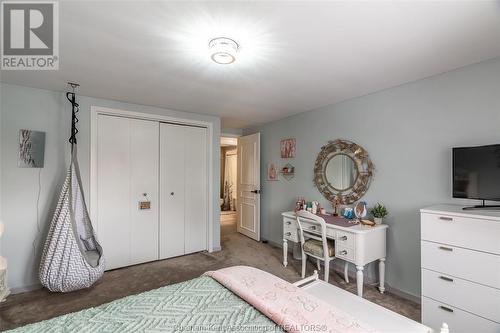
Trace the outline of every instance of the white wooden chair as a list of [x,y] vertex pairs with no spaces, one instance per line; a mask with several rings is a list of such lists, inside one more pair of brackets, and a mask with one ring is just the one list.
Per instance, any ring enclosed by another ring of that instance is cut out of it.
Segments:
[[[307,256],[316,258],[318,269],[320,271],[320,261],[324,261],[324,281],[328,283],[329,273],[329,262],[335,259],[335,245],[333,240],[327,239],[326,230],[326,223],[324,219],[316,215],[306,211],[297,211],[296,216],[297,223],[299,230],[299,236],[301,245],[302,257],[302,270],[301,275],[304,279],[306,268]],[[348,282],[347,268],[348,263],[346,262],[344,273],[346,282]]]

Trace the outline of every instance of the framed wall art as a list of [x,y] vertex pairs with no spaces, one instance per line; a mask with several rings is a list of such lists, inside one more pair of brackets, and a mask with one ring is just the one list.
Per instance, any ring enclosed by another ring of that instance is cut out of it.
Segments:
[[44,164],[45,135],[45,132],[22,129],[19,132],[19,146],[18,167],[25,168],[43,168]]
[[279,180],[279,172],[276,163],[272,162],[269,162],[267,166],[267,180],[270,181],[275,181]]
[[295,158],[296,154],[296,139],[294,138],[287,138],[289,139],[285,139],[281,140],[280,150],[281,152],[281,158]]

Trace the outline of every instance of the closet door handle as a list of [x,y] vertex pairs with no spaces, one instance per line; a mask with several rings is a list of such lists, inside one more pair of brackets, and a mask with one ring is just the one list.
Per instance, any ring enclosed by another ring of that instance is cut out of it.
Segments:
[[173,196],[174,194],[174,192],[171,192],[170,195]]
[[445,311],[453,313],[454,311],[454,310],[445,306],[441,305],[440,304],[439,308]]
[[451,278],[444,276],[439,276],[440,279],[450,282],[451,282],[455,281]]
[[251,193],[258,194],[260,194],[260,190],[252,190]]

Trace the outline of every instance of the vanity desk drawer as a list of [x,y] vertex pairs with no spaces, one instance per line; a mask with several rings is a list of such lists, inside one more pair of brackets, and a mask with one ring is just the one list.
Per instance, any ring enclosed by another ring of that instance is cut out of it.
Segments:
[[321,226],[313,222],[301,221],[301,225],[304,231],[307,232],[316,234],[321,235]]
[[297,224],[296,220],[288,218],[285,218],[284,220],[284,224],[283,224],[285,229],[297,229]]
[[355,248],[355,234],[342,231],[337,231],[337,234],[336,241],[339,246],[350,248],[352,249]]
[[284,230],[283,238],[287,240],[289,240],[293,242],[299,242],[299,239],[298,234],[296,229],[294,230]]
[[355,250],[351,248],[344,247],[340,245],[337,245],[336,247],[335,256],[338,258],[340,258],[350,262],[355,262]]

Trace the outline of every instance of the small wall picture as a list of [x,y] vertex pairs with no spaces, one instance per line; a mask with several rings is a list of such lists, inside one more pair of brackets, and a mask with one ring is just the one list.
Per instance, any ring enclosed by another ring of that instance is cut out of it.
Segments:
[[276,166],[276,163],[272,162],[267,164],[267,180],[270,181],[275,181],[279,180],[279,174],[278,170]]
[[288,138],[290,139],[285,139],[281,140],[281,158],[295,158],[296,154],[296,139],[294,138]]
[[19,152],[18,167],[25,168],[43,168],[44,164],[45,133],[45,132],[22,129],[19,132]]

